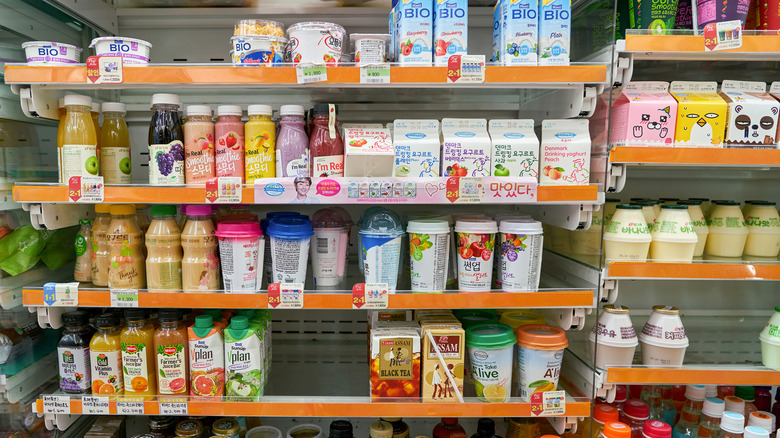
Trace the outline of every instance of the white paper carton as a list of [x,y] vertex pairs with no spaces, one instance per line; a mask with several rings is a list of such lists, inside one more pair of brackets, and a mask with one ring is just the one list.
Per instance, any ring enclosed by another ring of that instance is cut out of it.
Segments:
[[500,56],[503,65],[537,65],[539,35],[538,31],[539,23],[538,12],[539,4],[538,0],[506,0],[500,2],[501,11],[500,16],[500,28],[498,32]]
[[345,164],[344,176],[351,177],[392,177],[394,154],[392,138],[387,129],[380,128],[348,128],[344,129]]
[[400,177],[438,177],[440,168],[440,153],[439,124],[438,120],[395,120],[393,132],[395,151],[395,159],[393,176]]
[[766,82],[756,82],[723,80],[721,88],[721,95],[727,103],[726,146],[732,148],[777,148],[776,139],[778,120],[778,112],[780,104],[766,92]]
[[491,154],[492,158],[491,171],[493,176],[530,176],[538,179],[539,161],[539,141],[534,131],[534,122],[530,119],[525,120],[491,120],[489,124],[489,131],[492,147]]
[[487,130],[487,121],[483,119],[454,119],[444,118],[442,122],[442,176],[458,176],[481,177],[491,175],[491,142]]
[[590,159],[591,145],[588,119],[562,119],[560,120],[546,120],[542,122],[542,133],[540,166],[542,170],[540,177],[540,185],[588,185],[590,178]]
[[[380,123],[341,123],[341,129],[342,139],[346,138],[345,132],[347,128],[357,128],[368,129],[383,128],[383,125]],[[390,132],[391,136],[392,139],[392,132]]]

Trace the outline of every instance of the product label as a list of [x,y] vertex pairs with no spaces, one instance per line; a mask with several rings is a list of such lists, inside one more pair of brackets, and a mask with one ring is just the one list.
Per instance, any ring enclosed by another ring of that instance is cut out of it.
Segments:
[[519,373],[520,377],[518,383],[520,396],[530,398],[532,394],[556,390],[560,374],[561,363],[563,356],[563,350],[541,350],[522,347],[517,348]]
[[379,379],[384,380],[410,380],[413,378],[412,339],[408,338],[387,338],[381,340],[379,344]]
[[443,292],[446,288],[447,272],[449,261],[449,248],[451,240],[449,233],[432,234],[409,233],[409,243],[412,291],[419,292]]
[[149,347],[144,343],[121,343],[122,359],[126,394],[130,394],[138,392],[144,392],[148,390],[148,378],[150,374],[148,373],[147,352],[144,350]]
[[76,259],[74,269],[74,278],[78,281],[91,281],[92,259],[92,251],[91,232],[89,228],[82,227],[79,234],[76,237],[74,246],[75,246]]
[[[149,257],[146,261],[146,267],[147,287],[152,291],[163,289],[181,290],[182,286],[182,282],[181,271],[182,267],[181,260],[170,260],[166,261],[164,257],[157,257],[153,258]],[[146,234],[145,238],[147,247],[154,248],[177,247],[181,245],[180,235],[177,234],[168,236],[164,235],[154,235]]]
[[104,182],[102,176],[71,176],[68,181],[68,202],[87,203],[102,203],[104,198]]
[[510,388],[512,372],[512,364],[513,346],[501,349],[486,349],[472,348],[470,352],[470,367],[476,390],[477,396],[482,402],[499,402],[504,403],[508,401],[510,396]]
[[130,155],[130,147],[102,147],[100,151],[100,172],[103,177],[106,184],[130,184],[132,181],[131,173],[132,169]]
[[219,246],[224,286],[226,292],[253,292],[260,288],[257,284],[259,242],[257,237],[249,237],[245,238],[223,239]]
[[542,234],[515,234],[501,233],[501,278],[503,290],[509,292],[533,291],[538,289],[540,277],[541,264]]
[[312,157],[313,172],[314,176],[325,177],[340,177],[344,176],[344,155],[333,155],[329,156]]
[[295,308],[298,309],[303,308],[304,294],[303,283],[271,283],[268,285],[267,300],[268,308],[289,309]]
[[210,133],[205,136],[194,139],[185,146],[185,174],[187,183],[194,183],[203,182],[210,178],[215,176],[215,161],[213,140]]
[[458,273],[460,290],[481,291],[489,291],[491,287],[491,280],[495,239],[493,234],[456,233],[458,244]]
[[66,144],[59,148],[59,169],[60,183],[67,184],[71,176],[94,176],[99,175],[100,168],[98,159],[96,155],[96,145],[76,145]]
[[110,260],[109,283],[109,288],[134,288],[143,287],[144,277],[144,258],[140,248],[143,246],[143,236],[139,233],[127,234],[129,233],[119,233],[115,234],[106,234],[110,250]]
[[345,263],[344,259],[347,251],[348,242],[347,241],[348,236],[346,230],[339,230],[317,229],[312,239],[311,245],[312,267],[314,271],[314,276],[315,286],[336,286],[340,277],[344,275],[345,271]]
[[245,152],[245,176],[247,184],[251,184],[255,179],[266,178],[272,178],[276,176],[275,132],[271,131],[262,131],[252,139],[248,139]]
[[82,399],[82,413],[86,415],[110,415],[109,406],[110,404],[108,399],[104,397],[84,396]]
[[89,392],[91,381],[90,352],[89,348],[67,347],[58,347],[59,373],[59,386],[62,391],[70,393],[83,392]]
[[372,284],[358,283],[353,286],[353,309],[388,309],[388,296],[389,294],[388,285],[384,283]]
[[363,246],[362,250],[363,254],[363,263],[365,279],[366,283],[386,283],[393,294],[397,283],[400,262],[401,246],[401,237],[394,238],[381,236],[377,237],[363,234],[362,238]]
[[224,389],[225,372],[224,367],[224,357],[222,337],[216,330],[212,330],[207,337],[199,339],[192,339],[189,341],[190,369],[190,376],[191,384],[190,395],[195,396],[221,396]]
[[241,134],[231,131],[218,139],[216,153],[216,176],[221,177],[238,177],[243,178],[244,174],[244,137],[242,133]]
[[122,361],[120,351],[98,352],[92,350],[90,353],[90,361],[92,368],[92,394],[111,394],[122,393],[124,389],[122,377]]
[[263,393],[263,353],[258,336],[251,335],[243,339],[232,342],[226,342],[224,351],[226,371],[226,394],[229,400],[252,401],[257,400]]
[[43,395],[43,413],[56,414],[70,414],[70,396],[52,395]]
[[184,147],[182,142],[177,140],[167,144],[149,145],[149,185],[176,185],[185,184],[184,153]]
[[267,281],[279,283],[305,283],[307,262],[310,243],[310,239],[296,239],[298,240],[276,238],[270,237],[271,242],[272,262],[272,277]]
[[277,149],[275,153],[276,155],[276,177],[309,177],[309,158],[308,151],[299,158],[293,159],[286,163],[282,163],[281,152]]
[[184,344],[175,344],[171,345],[157,345],[158,388],[159,394],[178,394],[186,392],[186,382],[187,364],[185,358]]
[[571,13],[571,0],[550,0],[540,2],[539,37],[538,49],[539,57],[539,65],[569,65],[570,59]]

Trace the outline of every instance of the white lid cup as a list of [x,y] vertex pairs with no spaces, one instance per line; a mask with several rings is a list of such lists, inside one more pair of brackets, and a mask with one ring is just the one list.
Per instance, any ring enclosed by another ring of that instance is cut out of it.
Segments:
[[513,292],[534,291],[538,290],[540,280],[543,239],[543,230],[541,222],[527,219],[508,219],[500,221],[499,230],[499,244],[496,249],[499,253],[495,256],[500,257],[498,273],[500,273],[501,287],[504,292]]
[[409,221],[407,227],[409,243],[411,286],[413,292],[442,293],[446,288],[446,283],[448,276],[449,259],[451,248],[450,227],[448,222],[444,220],[421,219]]
[[492,275],[492,268],[495,249],[495,234],[498,230],[497,224],[494,220],[486,219],[467,219],[456,221],[455,229],[458,254],[458,278],[460,290],[468,292],[487,292],[491,289]]

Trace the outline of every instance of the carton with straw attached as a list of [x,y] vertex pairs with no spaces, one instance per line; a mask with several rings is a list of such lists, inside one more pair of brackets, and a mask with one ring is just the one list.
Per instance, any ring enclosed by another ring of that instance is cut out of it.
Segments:
[[462,327],[456,322],[440,320],[428,320],[422,323],[423,360],[421,377],[422,395],[423,402],[436,403],[455,403],[462,402],[464,371],[465,373],[465,333]]

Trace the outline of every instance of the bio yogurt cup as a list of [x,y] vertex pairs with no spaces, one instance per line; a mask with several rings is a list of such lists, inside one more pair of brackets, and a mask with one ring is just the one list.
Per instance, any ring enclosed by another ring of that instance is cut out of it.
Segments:
[[411,284],[411,291],[416,292],[441,293],[445,290],[448,276],[450,245],[451,241],[449,223],[444,220],[412,220],[408,222],[407,231],[409,235],[409,245]]
[[303,22],[294,24],[286,30],[289,36],[289,59],[296,65],[300,63],[310,63],[331,66],[340,66],[343,49],[347,34],[343,27],[337,24],[325,22]]
[[227,293],[250,293],[258,291],[260,282],[258,278],[259,268],[263,266],[263,255],[264,241],[259,222],[234,222],[226,221],[217,223],[217,229],[215,233],[218,239],[224,287]]
[[517,357],[519,373],[518,389],[517,393],[522,397],[530,398],[532,393],[551,391],[556,390],[559,377],[564,350],[569,345],[564,331],[560,328],[547,325],[525,325],[518,328],[516,332],[517,338]]
[[349,243],[348,238],[348,228],[342,216],[333,208],[319,210],[312,217],[313,233],[311,244],[311,251],[312,267],[315,289],[341,287],[344,280],[346,264],[346,255]]
[[650,244],[652,239],[642,211],[642,207],[637,205],[618,205],[615,212],[604,233],[604,250],[606,259],[621,260],[647,260]]
[[691,223],[692,221],[688,213],[688,207],[684,205],[662,205],[661,212],[651,230],[652,240],[649,251],[649,259],[656,261],[665,261],[688,262],[692,260],[698,240],[697,235]]
[[89,47],[95,49],[97,56],[112,56],[121,57],[124,65],[143,64],[148,64],[150,60],[150,52],[153,45],[146,41],[134,38],[118,37],[101,37],[93,39]]
[[394,293],[400,270],[402,240],[404,232],[400,218],[395,214],[388,211],[381,211],[367,218],[363,223],[359,231],[361,242],[361,252],[363,260],[363,270],[366,283],[387,283],[390,291]]
[[355,33],[350,34],[351,52],[354,53],[354,62],[359,66],[374,64],[381,64],[387,61],[387,47],[391,38],[390,34],[360,34]]
[[268,65],[277,66],[284,62],[284,56],[285,48],[289,41],[283,37],[267,35],[239,35],[231,37],[231,58],[234,65]]
[[22,47],[25,51],[26,58],[28,65],[54,65],[75,64],[80,62],[82,48],[68,44],[54,42],[40,41],[31,41],[22,43]]
[[465,220],[457,220],[455,225],[456,239],[458,250],[458,279],[460,291],[468,292],[486,292],[490,290],[491,286],[495,239],[495,234],[498,230],[496,222],[488,219],[469,219]]
[[511,292],[534,291],[538,289],[540,280],[542,255],[543,235],[541,222],[532,220],[502,220],[499,225],[500,241],[501,287],[504,292]]
[[271,219],[268,224],[267,233],[270,237],[272,266],[272,278],[268,279],[268,283],[305,283],[306,269],[308,262],[310,239],[313,234],[311,221],[305,217],[282,216]]
[[473,378],[477,396],[481,402],[493,402],[504,403],[509,401],[512,382],[513,349],[516,342],[516,337],[511,327],[503,324],[494,323],[490,324],[486,323],[472,326],[466,329],[466,343],[469,358],[471,374]]
[[679,315],[679,311],[677,307],[658,305],[653,307],[653,311],[638,337],[641,347],[642,364],[651,366],[655,365],[678,366],[682,365],[685,353],[689,343]]
[[638,339],[629,315],[629,308],[624,306],[606,305],[602,308],[603,312],[594,326],[589,336],[596,366],[603,369],[608,365],[626,366],[632,364],[635,350],[638,345]]

